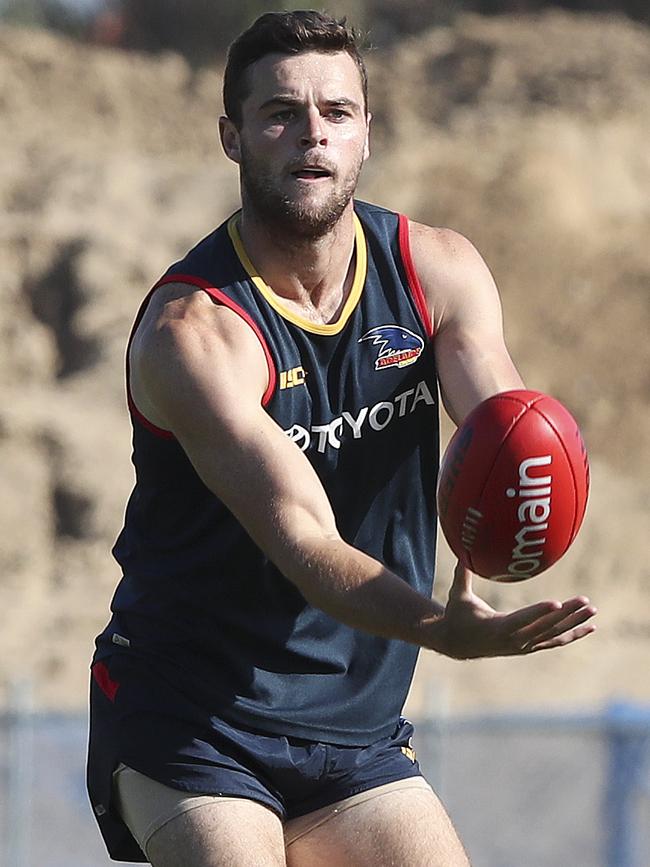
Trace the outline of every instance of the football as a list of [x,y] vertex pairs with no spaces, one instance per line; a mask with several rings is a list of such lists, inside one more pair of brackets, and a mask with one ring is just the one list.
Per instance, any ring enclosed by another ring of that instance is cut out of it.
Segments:
[[562,557],[576,537],[585,513],[589,488],[589,467],[587,453],[578,425],[566,408],[556,399],[536,391],[514,390],[494,395],[477,406],[466,418],[451,439],[442,459],[437,489],[438,514],[444,536],[455,555],[472,572],[495,581],[516,582],[538,575]]

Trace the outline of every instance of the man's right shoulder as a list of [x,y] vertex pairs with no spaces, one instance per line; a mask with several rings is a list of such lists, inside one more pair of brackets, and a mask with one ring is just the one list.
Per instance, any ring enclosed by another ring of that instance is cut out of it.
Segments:
[[146,306],[141,322],[147,324],[154,322],[161,324],[169,321],[196,318],[200,319],[209,316],[208,312],[214,308],[214,304],[206,292],[201,287],[181,281],[170,281],[168,277],[164,285],[158,285],[152,292]]
[[216,301],[206,292],[192,285],[172,282],[164,285],[155,290],[134,336],[129,352],[131,389],[136,406],[156,425],[173,431],[173,419],[169,411],[172,404],[183,403],[182,395],[198,388],[229,393],[242,376],[262,396],[269,382],[267,362],[258,339],[249,325],[229,307]]
[[221,344],[238,344],[249,339],[250,327],[232,310],[217,301],[201,288],[182,282],[169,282],[154,291],[134,335],[132,346],[132,355],[144,357],[161,354],[170,357],[190,351],[207,351]]

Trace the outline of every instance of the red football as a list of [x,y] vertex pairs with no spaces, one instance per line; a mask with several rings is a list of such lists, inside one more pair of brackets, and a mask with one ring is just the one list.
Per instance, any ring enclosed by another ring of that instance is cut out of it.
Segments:
[[437,493],[440,523],[448,543],[461,562],[474,573],[496,581],[511,582],[527,579],[543,572],[563,555],[576,537],[584,516],[589,488],[589,470],[587,454],[577,423],[561,403],[542,393],[526,390],[514,390],[497,394],[484,401],[471,412],[451,439],[442,460]]

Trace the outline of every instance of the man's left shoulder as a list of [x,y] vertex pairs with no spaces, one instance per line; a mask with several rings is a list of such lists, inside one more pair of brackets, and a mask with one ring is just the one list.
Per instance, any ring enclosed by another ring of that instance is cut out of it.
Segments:
[[432,227],[421,223],[409,221],[409,244],[414,265],[423,282],[444,280],[459,281],[482,279],[489,273],[485,261],[471,240],[456,230],[445,227]]
[[409,243],[413,265],[430,308],[435,331],[439,332],[444,321],[452,318],[451,311],[469,306],[475,308],[478,297],[491,298],[497,291],[492,275],[480,253],[469,239],[454,229],[443,227],[433,227],[412,221],[409,225]]
[[434,227],[409,219],[408,223],[410,243],[413,253],[428,256],[434,251],[438,257],[442,256],[444,260],[457,260],[467,256],[472,257],[479,255],[473,243],[465,236],[456,230],[448,227]]

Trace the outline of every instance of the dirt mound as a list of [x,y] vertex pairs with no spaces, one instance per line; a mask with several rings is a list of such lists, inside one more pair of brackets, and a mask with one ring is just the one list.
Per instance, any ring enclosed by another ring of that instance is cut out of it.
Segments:
[[[642,448],[644,464],[650,459],[650,417],[648,413],[648,344],[641,337],[650,324],[650,263],[645,242],[650,224],[650,149],[646,146],[650,129],[650,30],[617,20],[594,16],[574,17],[557,12],[530,19],[463,19],[458,29],[435,32],[399,46],[393,58],[379,67],[380,118],[388,132],[381,140],[387,150],[381,194],[425,222],[450,225],[468,235],[485,255],[502,290],[509,344],[528,381],[566,401],[582,421],[590,447],[624,472],[636,473]],[[391,88],[391,70],[399,70],[400,88]]]
[[[638,659],[650,640],[645,534],[650,504],[642,476],[650,463],[649,367],[650,169],[650,30],[621,19],[553,13],[535,17],[482,19],[473,15],[369,57],[375,146],[360,195],[434,224],[451,225],[469,236],[484,253],[502,289],[509,343],[527,382],[564,400],[581,421],[594,462],[594,488],[588,519],[576,546],[549,575],[519,587],[480,586],[494,602],[506,607],[547,594],[590,592],[602,608],[600,635],[561,655],[459,666],[424,654],[412,701],[421,704],[434,676],[449,692],[453,705],[515,701],[518,685],[539,684],[526,692],[528,703],[599,700],[611,691],[647,698],[647,683],[638,679]],[[0,687],[22,676],[34,680],[39,704],[72,707],[85,702],[87,661],[118,575],[109,555],[132,481],[122,367],[125,340],[139,300],[165,267],[237,206],[236,171],[217,150],[220,69],[193,72],[179,56],[150,57],[82,46],[41,32],[0,29],[0,203],[0,325],[4,398],[0,411],[0,456],[7,492],[0,505],[0,632],[3,636]],[[442,551],[440,585],[444,588],[449,556]]]

